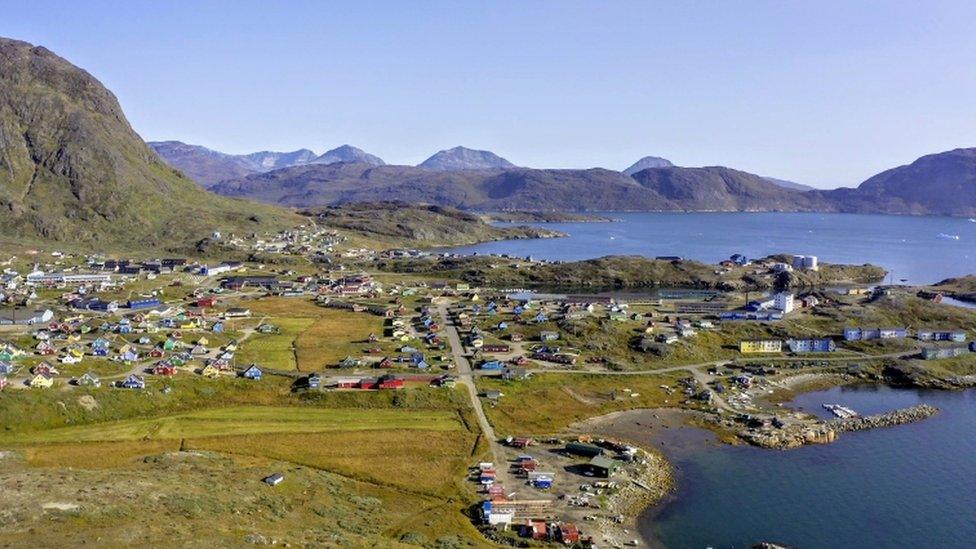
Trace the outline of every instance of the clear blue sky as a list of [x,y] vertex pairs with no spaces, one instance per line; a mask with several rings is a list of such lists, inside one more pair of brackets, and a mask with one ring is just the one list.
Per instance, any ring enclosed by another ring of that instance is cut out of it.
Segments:
[[931,152],[976,144],[976,2],[861,1],[773,2],[573,2],[298,2],[203,1],[185,2],[0,0],[0,34],[43,45],[94,74],[117,94],[133,127],[147,140],[177,139],[229,152],[309,147],[317,152],[349,142],[394,163],[417,163],[438,150],[458,144],[493,150],[517,164],[536,167],[604,167],[622,169],[642,155],[659,155],[686,166],[724,165],[821,186],[854,185],[874,173]]

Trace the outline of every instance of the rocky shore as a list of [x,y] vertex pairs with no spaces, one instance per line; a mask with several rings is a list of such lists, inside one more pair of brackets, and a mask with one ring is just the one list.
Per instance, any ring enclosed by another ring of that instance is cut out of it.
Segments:
[[786,425],[780,428],[746,429],[737,434],[746,442],[760,447],[774,449],[790,449],[809,444],[823,444],[833,442],[841,432],[852,432],[911,423],[926,419],[938,413],[938,408],[923,404],[918,405],[881,414],[869,416],[830,420],[813,424],[798,423]]
[[606,513],[599,518],[595,526],[594,538],[611,547],[619,547],[629,543],[640,535],[636,531],[638,516],[647,508],[661,501],[674,487],[674,481],[670,464],[661,454],[640,449],[638,453],[638,467],[619,481],[623,483],[618,490],[607,502]]

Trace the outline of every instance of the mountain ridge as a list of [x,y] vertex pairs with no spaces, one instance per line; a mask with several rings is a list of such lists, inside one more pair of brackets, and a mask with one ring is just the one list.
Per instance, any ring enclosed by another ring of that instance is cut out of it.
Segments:
[[588,170],[513,168],[453,170],[430,170],[416,167],[388,165],[377,168],[353,163],[339,168],[286,169],[230,180],[214,187],[215,192],[232,196],[248,197],[267,202],[300,207],[366,200],[397,200],[409,202],[425,202],[465,209],[510,209],[588,211],[774,211],[915,214],[976,216],[976,149],[957,149],[923,157],[915,162],[885,171],[865,181],[860,187],[829,190],[793,190],[770,178],[721,166],[690,168],[677,166],[648,168],[628,176],[621,172],[596,168]]
[[164,161],[204,187],[209,187],[222,181],[289,167],[316,163],[355,162],[362,162],[374,165],[386,164],[381,158],[347,144],[331,149],[320,155],[307,148],[290,151],[261,151],[243,154],[233,154],[221,152],[201,145],[188,144],[177,140],[155,141],[147,143]]
[[209,235],[213,231],[256,231],[280,228],[298,221],[297,215],[265,205],[252,205],[210,194],[164,163],[133,130],[115,96],[93,76],[45,48],[17,40],[0,37],[0,212],[0,226],[8,236],[143,247],[175,247]]

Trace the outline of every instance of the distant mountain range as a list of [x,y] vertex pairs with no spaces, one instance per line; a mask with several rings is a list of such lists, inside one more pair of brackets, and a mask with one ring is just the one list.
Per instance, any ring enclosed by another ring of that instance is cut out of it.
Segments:
[[383,165],[384,161],[378,157],[350,145],[343,145],[319,155],[308,149],[301,149],[290,152],[264,151],[239,155],[223,153],[198,145],[192,145],[177,141],[160,141],[148,143],[167,163],[203,186],[208,187],[221,181],[243,177],[251,174],[307,164],[328,164],[338,162],[355,162],[373,165]]
[[[325,166],[309,165],[282,169],[226,181],[212,187],[217,193],[291,206],[309,206],[359,201],[388,200],[429,203],[469,209],[511,209],[588,211],[806,211],[951,215],[976,216],[976,149],[959,149],[920,158],[917,162],[878,174],[855,189],[820,190],[725,167],[688,168],[671,165],[663,159],[653,157],[640,160],[637,164],[659,164],[628,174],[599,168],[586,170],[521,168],[474,163],[477,168],[461,168],[452,161],[444,163],[455,168],[432,169],[406,166],[373,166],[355,163]],[[449,157],[467,157],[466,153]]]
[[214,230],[252,232],[291,226],[300,220],[297,216],[280,208],[246,203],[210,194],[162,162],[131,128],[115,96],[88,73],[46,49],[24,42],[0,37],[0,229],[6,237],[44,239],[146,248],[153,247],[175,249],[210,235]]

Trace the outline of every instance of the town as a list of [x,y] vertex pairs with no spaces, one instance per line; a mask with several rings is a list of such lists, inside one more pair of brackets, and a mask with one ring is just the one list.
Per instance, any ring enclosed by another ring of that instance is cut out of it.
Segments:
[[[307,403],[328,397],[346,410],[386,392],[394,408],[421,397],[462,409],[466,432],[478,435],[473,462],[454,449],[445,470],[455,470],[470,507],[460,510],[484,537],[504,544],[524,539],[570,545],[617,546],[638,542],[629,530],[637,513],[672,488],[668,465],[657,451],[572,427],[580,421],[616,410],[671,408],[703,412],[711,429],[763,446],[782,447],[833,440],[816,417],[776,405],[775,395],[788,394],[804,385],[884,378],[915,363],[939,364],[942,381],[970,385],[976,311],[944,304],[930,291],[832,280],[822,286],[787,288],[765,292],[662,288],[640,293],[509,291],[426,274],[413,275],[388,268],[391,258],[437,258],[435,253],[401,248],[382,250],[351,247],[345,236],[310,225],[264,237],[211,237],[252,258],[238,261],[204,261],[181,257],[138,259],[28,249],[4,262],[0,388],[26,406],[34,394],[77,392],[77,423],[96,423],[113,392],[157,394],[174,400],[207,387],[220,387],[220,402],[248,401],[249,387],[269,387]],[[737,253],[714,269],[743,269],[774,282],[786,272],[828,269],[811,256],[750,260]],[[21,446],[37,426],[13,426],[10,444]],[[381,410],[362,409],[356,420],[384,427]],[[275,487],[290,480],[278,470],[259,476]],[[293,424],[297,432],[316,431],[314,424]],[[100,440],[79,432],[77,441]]]

